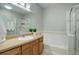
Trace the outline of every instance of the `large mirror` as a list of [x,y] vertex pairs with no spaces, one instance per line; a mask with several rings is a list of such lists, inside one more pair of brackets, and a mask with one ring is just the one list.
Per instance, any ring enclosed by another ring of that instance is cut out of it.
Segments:
[[[29,27],[33,26],[31,24],[31,14],[32,14],[29,10],[18,7],[18,5],[16,5],[9,3],[0,3],[0,16],[3,20],[5,23],[5,24],[7,31],[7,35],[14,35],[23,34],[29,31]],[[23,7],[22,5],[21,7]]]

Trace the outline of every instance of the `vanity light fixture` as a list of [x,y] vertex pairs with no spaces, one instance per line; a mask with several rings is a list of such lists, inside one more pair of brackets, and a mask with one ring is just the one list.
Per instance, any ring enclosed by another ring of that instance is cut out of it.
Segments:
[[31,7],[30,3],[26,3],[26,7],[27,11],[31,11]]
[[12,9],[12,7],[5,5],[4,7],[7,9]]

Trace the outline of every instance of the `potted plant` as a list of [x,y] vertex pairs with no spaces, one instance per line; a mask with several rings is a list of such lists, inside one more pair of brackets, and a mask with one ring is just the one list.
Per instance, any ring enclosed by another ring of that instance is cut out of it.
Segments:
[[31,29],[30,27],[29,32],[32,32],[32,28]]
[[33,32],[34,32],[38,31],[37,30],[35,27],[33,30],[32,28]]

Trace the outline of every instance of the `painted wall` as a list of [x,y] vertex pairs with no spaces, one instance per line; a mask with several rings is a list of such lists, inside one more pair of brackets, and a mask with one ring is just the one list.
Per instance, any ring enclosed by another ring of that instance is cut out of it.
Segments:
[[[77,4],[66,4],[62,3],[64,4],[55,4],[50,7],[44,9],[44,15],[43,13],[44,21],[44,34],[45,38],[44,36],[45,40],[44,39],[45,43],[46,44],[50,45],[54,47],[64,48],[62,49],[67,49],[68,47],[68,39],[65,37],[67,37],[66,34],[66,12],[70,10],[69,9],[73,6]],[[53,35],[56,33],[58,35]]]
[[69,11],[70,7],[74,6],[75,5],[77,4],[68,4],[64,3],[66,4],[62,3],[64,4],[58,4],[52,5],[52,7],[45,8],[44,11],[44,31],[48,31],[61,32],[66,33],[66,12]]
[[32,12],[32,19],[31,17],[32,21],[33,22],[30,22],[34,24],[32,26],[38,29],[36,30],[39,32],[43,31],[43,9],[37,4],[32,4],[31,8]]

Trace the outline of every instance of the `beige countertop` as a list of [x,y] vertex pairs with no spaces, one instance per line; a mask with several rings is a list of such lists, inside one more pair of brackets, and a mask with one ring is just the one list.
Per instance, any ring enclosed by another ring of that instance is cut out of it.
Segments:
[[37,36],[33,36],[33,39],[27,40],[18,40],[18,38],[14,38],[7,40],[1,44],[0,45],[0,53],[10,49],[21,45],[25,43],[27,43],[37,39],[43,36],[44,35],[35,35]]

